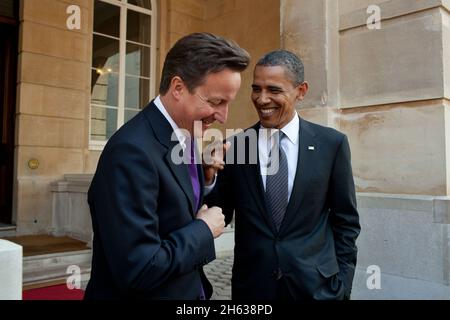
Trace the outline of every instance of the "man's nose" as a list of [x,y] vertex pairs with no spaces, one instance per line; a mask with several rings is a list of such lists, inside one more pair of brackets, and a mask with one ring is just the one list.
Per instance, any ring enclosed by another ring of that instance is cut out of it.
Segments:
[[218,108],[217,109],[214,115],[215,120],[216,120],[220,123],[224,124],[226,122],[228,114],[228,104],[225,105]]
[[270,101],[269,97],[265,91],[261,91],[261,93],[259,95],[257,100],[258,104],[264,105],[270,103]]

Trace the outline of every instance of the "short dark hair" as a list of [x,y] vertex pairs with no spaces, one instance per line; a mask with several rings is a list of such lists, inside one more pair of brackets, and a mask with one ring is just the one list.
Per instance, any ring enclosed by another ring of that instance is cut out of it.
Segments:
[[160,94],[165,94],[168,90],[173,77],[178,76],[183,80],[190,92],[203,83],[207,75],[211,73],[216,73],[228,68],[234,71],[242,72],[246,69],[249,63],[250,59],[248,52],[241,48],[234,42],[213,34],[207,33],[194,33],[184,37],[177,41],[173,47],[169,50],[164,63],[159,90]]
[[304,82],[304,66],[302,61],[300,57],[293,53],[289,51],[285,50],[276,50],[266,54],[257,62],[256,66],[280,66],[284,67],[287,72],[288,77],[290,77],[295,87]]

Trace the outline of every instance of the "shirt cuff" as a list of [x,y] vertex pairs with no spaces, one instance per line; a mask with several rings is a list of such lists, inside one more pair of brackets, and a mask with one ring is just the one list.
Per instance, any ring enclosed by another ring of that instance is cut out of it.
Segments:
[[216,184],[217,178],[217,173],[216,173],[213,179],[213,183],[210,185],[209,186],[205,185],[204,188],[204,195],[206,196],[210,194],[214,188]]

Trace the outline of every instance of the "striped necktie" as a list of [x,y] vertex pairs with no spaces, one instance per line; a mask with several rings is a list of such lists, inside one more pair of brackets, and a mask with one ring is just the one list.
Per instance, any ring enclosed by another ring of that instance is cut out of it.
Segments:
[[286,155],[281,145],[281,141],[285,135],[281,131],[277,131],[272,137],[275,141],[269,152],[269,167],[273,168],[272,174],[267,175],[266,182],[266,199],[268,206],[268,208],[277,229],[279,231],[281,225],[285,215],[288,202],[288,165]]

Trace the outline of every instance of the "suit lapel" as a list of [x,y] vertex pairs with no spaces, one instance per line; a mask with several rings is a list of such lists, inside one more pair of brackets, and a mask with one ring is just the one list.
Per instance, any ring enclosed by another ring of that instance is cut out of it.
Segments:
[[193,188],[191,183],[188,169],[186,164],[175,164],[171,158],[172,149],[179,146],[178,141],[172,141],[171,138],[173,131],[173,129],[167,120],[152,101],[143,111],[153,130],[156,138],[167,150],[167,151],[164,157],[165,161],[177,182],[185,194],[188,200],[191,214],[194,218],[194,197]]
[[[285,217],[280,228],[280,233],[282,233],[287,226],[289,226],[292,220],[298,212],[305,195],[317,162],[316,158],[318,153],[317,142],[315,137],[315,133],[309,126],[307,122],[300,118],[299,139],[299,148],[297,166],[292,192],[286,211]],[[309,150],[309,146],[314,146],[314,150]]]
[[175,178],[187,197],[189,201],[191,215],[195,218],[194,209],[194,196],[193,189],[188,170],[186,164],[176,164],[172,161],[171,156],[171,149],[170,147],[167,153],[166,152],[165,160],[167,164],[171,170]]
[[[267,208],[264,186],[263,185],[260,167],[259,152],[259,132],[260,124],[259,122],[250,129],[256,130],[257,134],[256,150],[257,154],[257,164],[247,164],[243,166],[246,177],[245,181],[247,182],[248,186],[257,206],[257,210],[259,211],[274,234],[277,233],[276,227],[270,214]],[[249,141],[247,139],[245,148],[246,152],[246,156],[245,163],[249,163],[249,154],[252,150],[249,145]]]

